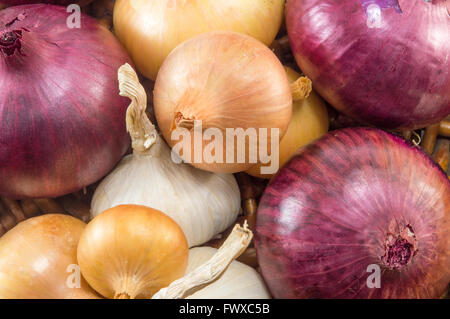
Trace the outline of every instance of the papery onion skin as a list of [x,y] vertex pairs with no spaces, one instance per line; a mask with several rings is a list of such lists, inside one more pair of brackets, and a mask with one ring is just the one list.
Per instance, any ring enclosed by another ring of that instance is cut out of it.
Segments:
[[[255,129],[259,137],[259,128],[267,129],[269,143],[272,128],[278,129],[280,139],[284,134],[290,122],[292,110],[292,97],[289,83],[284,68],[273,52],[260,42],[248,36],[239,33],[218,31],[200,35],[186,41],[173,50],[160,69],[154,88],[154,110],[159,127],[167,143],[173,148],[179,140],[172,140],[172,133],[183,127],[178,124],[178,114],[184,120],[201,122],[204,131],[209,128],[220,129],[225,140],[219,142],[223,151],[222,163],[215,162],[209,163],[203,158],[196,163],[194,156],[198,149],[194,148],[194,129],[190,129],[192,145],[191,157],[182,154],[183,159],[198,168],[213,172],[234,173],[248,169],[256,163],[250,162],[248,156],[249,151],[257,146],[246,141],[246,158],[241,164],[236,159],[231,163],[226,161],[226,128]],[[203,150],[212,142],[203,141]],[[237,142],[235,143],[234,156],[238,150]],[[188,148],[188,144],[183,141],[183,148]]]
[[[363,128],[349,128],[331,132],[305,148],[288,162],[265,190],[257,214],[255,245],[262,274],[273,296],[277,298],[440,298],[450,281],[450,256],[449,252],[450,226],[450,182],[444,172],[418,148],[408,144],[401,138],[377,129]],[[367,281],[373,272],[367,269],[370,264],[379,265],[381,273],[380,288],[368,288]],[[410,237],[411,230],[415,238]]]
[[[377,0],[288,0],[286,10],[286,22],[291,47],[299,66],[306,75],[312,79],[315,89],[336,108],[347,115],[364,122],[385,128],[416,129],[435,123],[450,113],[450,62],[448,58],[450,50],[450,19],[446,1],[402,0],[385,1]],[[373,27],[373,22],[379,14],[379,27]],[[376,17],[369,21],[367,17]]]
[[40,4],[6,8],[0,12],[0,34],[11,32],[21,32],[20,47],[0,51],[0,176],[0,194],[13,198],[36,197],[55,197],[79,190],[106,175],[125,153],[130,144],[124,121],[128,100],[117,95],[117,67],[130,60],[121,45],[108,30],[92,18],[81,13],[81,28],[69,29],[66,22],[70,14],[64,7]]
[[168,0],[149,0],[145,1],[125,0],[117,0],[114,9],[114,28],[117,35],[129,52],[141,73],[153,80],[156,80],[157,73],[164,60],[175,47],[184,41],[200,34],[212,31],[233,31],[247,34],[269,45],[274,39],[280,27],[283,18],[284,0],[255,0],[251,1],[233,0],[221,1],[199,0],[178,1]]
[[76,268],[68,268],[77,265],[77,244],[86,224],[72,216],[56,214],[48,214],[28,219],[20,223],[0,238],[0,299],[86,299],[99,298],[94,291],[90,288],[81,276],[80,288],[76,288],[67,284],[76,284],[70,277],[76,278]]
[[149,298],[158,291],[184,275],[188,260],[188,247],[186,238],[178,224],[162,212],[145,206],[135,205],[120,205],[105,211],[96,217],[89,223],[81,237],[78,247],[78,261],[83,275],[91,286],[104,297],[111,298],[133,299]]
[[[293,102],[293,111],[290,124],[285,134],[280,142],[279,149],[279,167],[281,168],[299,148],[311,142],[325,134],[328,130],[329,122],[327,109],[325,104],[315,91],[311,91],[308,97],[303,100]],[[263,178],[271,178],[276,174],[261,174],[261,168],[262,164],[257,164],[249,169],[247,173],[253,176]],[[289,67],[285,67],[289,81],[292,82],[296,81],[301,75]],[[264,166],[269,165],[264,163]]]

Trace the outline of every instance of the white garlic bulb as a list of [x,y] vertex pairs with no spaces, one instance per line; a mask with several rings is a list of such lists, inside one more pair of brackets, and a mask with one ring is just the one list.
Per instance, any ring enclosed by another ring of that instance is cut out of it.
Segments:
[[[270,294],[261,276],[254,268],[237,261],[233,261],[221,276],[211,283],[197,290],[184,298],[186,299],[271,299]],[[210,247],[198,247],[189,249],[189,255],[188,266],[186,272],[187,274],[193,271],[210,259],[216,253],[217,249]]]
[[125,157],[118,165],[98,186],[93,197],[91,207],[91,218],[96,216],[107,209],[122,204],[134,204],[143,205],[157,209],[165,213],[175,220],[184,231],[190,247],[203,244],[230,226],[236,219],[240,209],[240,193],[236,180],[232,174],[215,174],[197,169],[185,163],[177,164],[172,160],[170,149],[159,136],[154,126],[149,120],[145,113],[147,102],[145,90],[140,84],[136,74],[127,63],[119,69],[120,95],[129,97],[132,101],[127,111],[127,128],[132,138],[133,154]]

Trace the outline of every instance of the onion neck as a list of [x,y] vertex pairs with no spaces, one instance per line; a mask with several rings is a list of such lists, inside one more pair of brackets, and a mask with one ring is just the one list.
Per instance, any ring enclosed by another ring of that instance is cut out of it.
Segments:
[[130,295],[128,293],[124,292],[120,293],[116,293],[116,296],[115,294],[114,299],[131,299]]
[[7,56],[11,56],[15,54],[16,51],[20,53],[21,53],[22,41],[22,31],[20,30],[14,30],[12,31],[8,31],[1,34],[0,39],[0,50],[3,54]]
[[399,270],[405,267],[410,264],[412,259],[417,253],[417,242],[414,231],[410,225],[407,225],[396,234],[388,233],[386,238],[384,247],[385,249],[385,254],[381,258],[385,266],[390,269],[394,269]]
[[140,294],[142,286],[142,282],[138,278],[136,281],[136,275],[126,272],[118,276],[114,282],[113,291],[114,289],[114,294],[113,299],[135,299]]

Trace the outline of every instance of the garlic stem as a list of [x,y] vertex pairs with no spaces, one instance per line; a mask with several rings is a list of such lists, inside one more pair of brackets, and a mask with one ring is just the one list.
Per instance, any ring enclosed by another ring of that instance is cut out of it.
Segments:
[[172,282],[169,286],[162,289],[155,294],[151,299],[181,299],[188,292],[196,287],[210,283],[220,276],[228,267],[230,263],[240,256],[252,241],[253,233],[248,229],[247,220],[242,228],[239,224],[236,224],[233,230],[224,243],[214,255],[213,257],[204,264],[182,278]]
[[291,90],[293,98],[293,101],[298,101],[306,99],[310,94],[312,90],[312,84],[311,80],[307,77],[306,76],[302,76],[292,83],[291,84]]
[[127,130],[131,136],[133,150],[143,154],[147,152],[155,142],[158,136],[155,126],[151,122],[145,112],[147,105],[147,95],[144,88],[140,83],[137,75],[133,68],[127,63],[119,67],[118,75],[120,95],[130,98],[131,102],[127,110],[126,117],[126,122]]

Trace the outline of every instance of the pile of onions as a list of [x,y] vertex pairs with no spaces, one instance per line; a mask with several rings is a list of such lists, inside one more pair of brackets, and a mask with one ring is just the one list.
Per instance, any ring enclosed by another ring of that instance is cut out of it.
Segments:
[[[178,150],[183,159],[198,168],[214,172],[232,173],[248,169],[255,164],[249,157],[249,152],[258,148],[260,128],[266,129],[269,153],[272,129],[278,129],[279,137],[276,142],[283,136],[290,122],[292,110],[292,98],[289,81],[282,65],[273,52],[261,42],[243,34],[217,31],[204,34],[186,41],[173,50],[167,58],[159,71],[154,90],[154,107],[157,121],[164,138],[171,147],[182,145]],[[233,144],[232,138],[226,139],[228,128],[254,129],[257,135],[256,139],[245,139],[245,150],[239,149],[236,140],[234,150],[226,145],[227,141]],[[203,131],[211,128],[219,131],[223,138],[211,136],[209,141],[202,135],[203,145],[195,145],[195,122],[201,122]],[[242,151],[247,152],[241,162],[236,154]],[[210,149],[214,157],[213,161],[204,156]],[[183,134],[188,130],[191,138],[184,138]]]
[[[291,121],[288,128],[279,145],[279,167],[283,166],[299,148],[311,142],[325,134],[328,130],[329,122],[327,109],[324,102],[313,90],[309,89],[306,93],[306,97],[296,100],[294,97],[293,104],[293,111]],[[257,164],[246,172],[253,176],[263,178],[271,178],[275,174],[261,174],[261,164]],[[291,87],[295,85],[297,80],[301,80],[300,75],[295,71],[289,67],[285,67]]]
[[114,9],[114,25],[115,33],[127,49],[141,73],[155,81],[157,73],[164,60],[173,49],[182,42],[199,34],[214,31],[232,31],[247,34],[259,40],[268,45],[273,41],[280,27],[283,18],[284,0],[258,0],[246,1],[238,0],[216,1],[189,1],[155,0],[140,1],[132,0],[117,0]]
[[166,287],[173,281],[183,276],[187,267],[189,251],[186,238],[178,224],[165,214],[159,211],[145,206],[135,205],[120,205],[105,211],[93,219],[87,226],[80,239],[77,254],[82,274],[91,287],[105,297],[119,299],[150,298],[162,288]]
[[86,226],[82,221],[68,215],[48,214],[25,220],[13,228],[0,239],[0,299],[90,299],[98,297],[81,276],[77,264],[77,247],[80,237]]
[[448,1],[442,0],[394,0],[390,1],[372,0],[288,0],[286,10],[286,22],[291,47],[299,66],[306,75],[312,79],[315,89],[335,107],[349,116],[380,127],[412,129],[423,127],[437,122],[450,113],[450,62],[449,58],[450,46],[450,21]]
[[118,84],[116,73],[119,66],[130,60],[122,46],[108,30],[91,17],[81,14],[81,28],[68,28],[67,21],[69,14],[64,7],[41,4],[11,7],[0,11],[0,108],[0,194],[14,198],[35,197],[54,197],[76,191],[96,181],[108,173],[124,154],[129,146],[129,139],[123,119],[128,105],[127,99],[116,94]]
[[[444,172],[418,148],[409,145],[401,138],[377,129],[363,128],[349,128],[330,132],[319,140],[307,146],[287,163],[266,189],[258,209],[255,239],[255,245],[262,274],[273,296],[277,298],[437,298],[441,296],[450,281],[450,257],[449,253],[450,223],[450,182]],[[379,282],[378,288],[375,272],[378,268]]]

